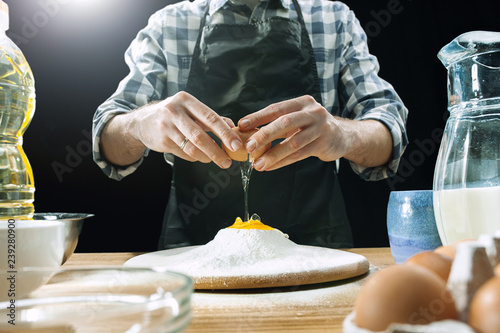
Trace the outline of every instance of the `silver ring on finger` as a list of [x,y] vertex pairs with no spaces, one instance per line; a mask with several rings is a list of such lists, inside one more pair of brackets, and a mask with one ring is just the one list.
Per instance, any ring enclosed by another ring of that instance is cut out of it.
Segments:
[[189,141],[187,137],[185,138],[184,139],[179,147],[181,151],[184,149],[188,141]]

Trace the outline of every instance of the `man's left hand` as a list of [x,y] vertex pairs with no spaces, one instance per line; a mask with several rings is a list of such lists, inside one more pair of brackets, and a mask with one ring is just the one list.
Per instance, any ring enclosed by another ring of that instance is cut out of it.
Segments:
[[345,155],[350,150],[350,143],[348,131],[343,124],[341,119],[333,116],[310,95],[297,98],[274,104],[243,118],[239,122],[239,126],[242,130],[246,130],[264,125],[256,134],[249,138],[245,144],[247,151],[250,153],[277,139],[284,139],[254,162],[255,169],[259,171],[268,171],[277,169],[312,156],[316,156],[324,161],[333,161]]

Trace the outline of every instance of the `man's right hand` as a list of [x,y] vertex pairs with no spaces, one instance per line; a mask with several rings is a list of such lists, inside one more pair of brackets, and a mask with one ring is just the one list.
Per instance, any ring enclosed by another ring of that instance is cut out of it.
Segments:
[[[170,153],[189,161],[199,161],[205,163],[213,162],[223,169],[231,166],[231,160],[219,145],[208,135],[208,131],[212,132],[228,147],[235,151],[241,148],[243,144],[237,134],[230,129],[235,126],[230,119],[222,117],[191,95],[185,92],[180,92],[162,101],[153,103],[126,114],[117,116],[110,120],[103,131],[100,144],[102,152],[109,162],[119,165],[129,165],[139,160],[146,148],[162,153]],[[186,137],[188,140],[183,149],[179,148]]]

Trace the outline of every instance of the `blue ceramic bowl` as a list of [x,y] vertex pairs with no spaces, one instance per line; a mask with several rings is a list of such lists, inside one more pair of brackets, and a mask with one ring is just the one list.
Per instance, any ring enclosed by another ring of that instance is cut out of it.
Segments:
[[442,245],[438,232],[434,215],[433,202],[433,190],[418,190],[416,191],[394,191],[390,193],[387,211],[387,226],[391,252],[396,263],[403,263],[410,257],[417,253],[429,250],[433,250]]

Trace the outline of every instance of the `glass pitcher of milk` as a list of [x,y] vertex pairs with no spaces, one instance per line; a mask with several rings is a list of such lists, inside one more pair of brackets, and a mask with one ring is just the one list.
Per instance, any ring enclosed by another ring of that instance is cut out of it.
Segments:
[[496,230],[500,230],[500,32],[473,31],[461,35],[440,50],[438,57],[448,70],[448,108],[450,115],[446,125],[435,169],[433,185],[433,198],[437,227],[443,244],[450,244],[462,239],[476,238],[483,233],[494,234]]

